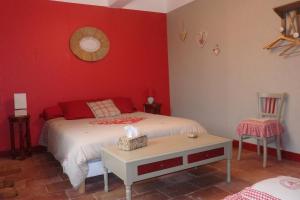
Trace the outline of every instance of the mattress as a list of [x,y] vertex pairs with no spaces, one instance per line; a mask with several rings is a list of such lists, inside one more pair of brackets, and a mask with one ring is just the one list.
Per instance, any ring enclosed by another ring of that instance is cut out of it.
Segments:
[[123,114],[117,117],[104,119],[105,123],[103,125],[103,119],[94,119],[94,118],[74,120],[66,120],[63,118],[58,118],[49,120],[44,124],[40,140],[40,144],[48,147],[48,151],[52,153],[55,158],[61,163],[64,171],[68,176],[73,187],[79,187],[88,175],[88,161],[97,160],[101,160],[101,149],[104,145],[117,144],[118,138],[126,134],[124,127],[129,124],[112,124],[106,122],[110,120],[121,122],[123,121],[119,119],[140,119],[138,120],[133,120],[132,125],[138,129],[140,133],[146,134],[150,138],[179,134],[184,134],[194,132],[202,134],[208,133],[198,122],[191,120],[182,118],[159,115],[152,114],[141,112],[134,112],[136,113]]

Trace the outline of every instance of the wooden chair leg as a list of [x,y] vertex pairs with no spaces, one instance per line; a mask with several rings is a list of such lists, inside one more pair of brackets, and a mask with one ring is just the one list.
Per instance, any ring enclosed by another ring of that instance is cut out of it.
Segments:
[[277,154],[277,158],[279,161],[282,160],[281,151],[281,139],[280,135],[278,136],[276,136],[276,140]]
[[263,137],[263,167],[266,168],[267,164],[267,138],[265,137]]
[[257,155],[260,156],[260,140],[261,139],[257,138]]
[[242,148],[242,144],[243,138],[241,135],[239,138],[239,142],[238,155],[237,160],[240,160],[241,158]]

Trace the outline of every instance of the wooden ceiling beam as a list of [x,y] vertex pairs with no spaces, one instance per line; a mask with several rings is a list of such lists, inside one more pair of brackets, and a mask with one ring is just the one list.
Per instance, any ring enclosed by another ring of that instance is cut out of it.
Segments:
[[134,0],[108,0],[109,7],[116,8],[122,8],[129,4],[129,3],[133,1]]

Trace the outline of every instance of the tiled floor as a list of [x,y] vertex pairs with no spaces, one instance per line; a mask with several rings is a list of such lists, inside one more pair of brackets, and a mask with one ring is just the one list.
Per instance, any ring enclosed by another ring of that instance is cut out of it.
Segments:
[[[287,175],[300,177],[300,163],[284,160],[280,162],[273,157],[269,157],[268,164],[268,168],[263,169],[261,159],[257,157],[254,152],[244,151],[241,162],[236,160],[236,150],[234,150],[232,165],[232,184],[227,184],[225,180],[226,176],[225,171],[226,162],[224,161],[209,165],[156,178],[140,182],[133,185],[133,200],[166,200],[190,200],[194,199],[205,200],[216,200],[221,199],[227,195],[238,191],[260,180],[279,175]],[[81,195],[71,187],[67,177],[63,175],[62,170],[58,162],[48,153],[40,153],[21,161],[0,158],[0,179],[13,180],[18,193],[18,197],[9,199],[24,200],[63,200],[67,199],[86,200],[111,200],[124,199],[125,191],[121,180],[114,175],[110,175],[109,180],[110,193],[103,192],[103,177],[101,176],[88,179],[86,186],[86,193]]]

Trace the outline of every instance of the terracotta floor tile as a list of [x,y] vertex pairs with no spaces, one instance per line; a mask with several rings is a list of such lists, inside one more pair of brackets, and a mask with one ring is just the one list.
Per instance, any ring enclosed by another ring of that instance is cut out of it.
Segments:
[[246,187],[251,186],[251,183],[248,182],[238,178],[234,177],[232,177],[231,183],[228,183],[224,181],[224,182],[219,183],[215,185],[217,188],[221,189],[230,193],[236,193],[240,191]]
[[182,195],[172,198],[168,199],[170,200],[195,200],[193,198],[186,195]]
[[44,186],[40,185],[42,186],[28,187],[16,188],[18,193],[18,197],[22,199],[23,198],[27,198],[32,197],[38,194],[47,194],[47,192],[45,186]]
[[132,199],[135,200],[165,200],[169,199],[168,197],[157,191],[154,191],[145,193],[142,194],[134,195]]
[[[241,179],[248,182],[252,183],[252,184],[262,180],[264,179],[271,178],[277,176],[277,175],[271,172],[266,168],[256,169],[254,168],[249,168],[248,170],[237,170],[233,171],[232,175],[235,177],[240,177],[240,179]],[[252,170],[250,171],[249,169],[250,169]]]
[[218,171],[216,167],[213,167],[208,165],[206,166],[201,166],[188,170],[188,173],[192,175],[200,177],[198,176],[201,176],[211,174],[217,173]]
[[93,196],[98,200],[113,200],[120,199],[125,197],[125,187],[118,187],[114,189],[109,191],[110,192],[106,192],[102,191],[94,193]]
[[96,200],[96,196],[95,198],[94,196],[90,194],[88,195],[83,195],[79,197],[76,197],[70,199],[72,200]]
[[3,166],[3,169],[0,169],[0,177],[8,176],[9,175],[16,174],[21,172],[21,169],[19,168],[4,168]]
[[62,172],[61,168],[55,167],[50,167],[48,168],[44,168],[40,170],[39,171],[37,175],[37,179],[38,178],[42,179],[55,177],[62,173]]
[[[237,192],[253,183],[266,178],[282,175],[286,175],[300,177],[300,163],[286,160],[278,161],[273,156],[269,156],[268,161],[268,166],[266,169],[262,168],[262,158],[257,156],[255,152],[243,151],[242,160],[237,162],[236,157],[237,149],[234,149],[232,162],[232,184],[226,184],[226,161],[222,161],[207,165],[143,181],[133,184],[133,199],[150,199],[157,200],[161,199],[176,200],[180,200],[211,199],[216,200],[221,199],[229,193]],[[15,187],[18,193],[18,197],[12,199],[15,200],[75,200],[99,200],[103,199],[108,200],[117,200],[124,199],[125,195],[125,190],[123,181],[113,174],[109,174],[109,188],[110,192],[107,193],[103,191],[103,175],[86,179],[86,194],[80,194],[70,185],[68,177],[63,174],[60,164],[55,160],[51,154],[46,153],[34,154],[33,156],[22,161],[18,160],[12,160],[9,158],[0,158],[0,180],[11,180],[15,182]]]
[[180,195],[184,195],[192,192],[198,189],[193,185],[186,182],[183,183],[181,183],[169,185],[161,188],[158,188],[159,191],[167,196],[172,197],[178,196]]
[[64,191],[60,192],[52,193],[51,194],[46,191],[45,187],[35,187],[29,189],[27,188],[19,190],[17,188],[18,195],[16,199],[17,200],[34,200],[32,199],[41,200],[49,200],[53,199],[58,200],[66,200],[67,198]]
[[104,183],[102,182],[96,182],[92,183],[88,182],[87,184],[86,182],[85,194],[80,194],[77,189],[71,188],[66,190],[66,193],[69,198],[73,198],[81,196],[84,196],[86,194],[91,194],[96,192],[101,191],[104,189]]
[[220,200],[229,195],[230,193],[227,192],[218,188],[214,187],[211,187],[209,188],[198,190],[188,195],[190,197],[194,199],[207,200]]
[[17,189],[25,189],[26,188],[26,184],[27,180],[25,178],[24,180],[14,181],[15,187]]
[[180,171],[182,172],[174,173],[164,176],[162,176],[159,178],[163,183],[168,184],[174,184],[176,183],[189,182],[196,178],[190,174],[186,171]]
[[66,200],[68,199],[65,194],[64,192],[61,192],[57,193],[50,194],[44,193],[37,193],[32,195],[31,199],[34,200],[55,200],[53,199],[58,200]]
[[133,185],[132,189],[137,193],[143,193],[151,191],[157,189],[155,188],[160,188],[165,186],[167,184],[165,183],[159,179],[155,178],[153,179],[146,180],[133,184]]
[[72,186],[69,181],[60,181],[62,182],[57,182],[46,185],[46,188],[49,193],[61,192],[67,190],[65,189],[69,189],[73,187]]
[[217,184],[224,182],[226,182],[225,178],[219,176],[214,174],[215,175],[210,174],[212,175],[203,176],[198,178],[191,181],[190,184],[191,184],[196,187],[199,188],[209,187],[214,185]]
[[4,199],[13,198],[17,196],[17,192],[15,188],[13,187],[7,187],[5,188],[0,188],[0,199]]

